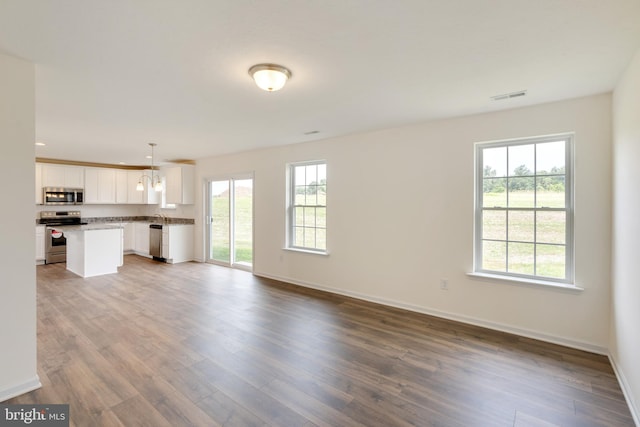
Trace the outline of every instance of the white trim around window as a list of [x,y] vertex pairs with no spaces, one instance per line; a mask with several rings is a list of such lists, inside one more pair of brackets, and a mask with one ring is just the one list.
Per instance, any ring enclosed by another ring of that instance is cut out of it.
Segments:
[[285,249],[327,255],[327,246],[327,167],[325,159],[313,161],[292,163],[287,165],[288,196],[287,207],[287,243]]
[[574,223],[573,134],[557,135],[502,141],[476,143],[475,148],[475,204],[474,227],[474,270],[472,274],[488,277],[498,277],[508,280],[574,286]]

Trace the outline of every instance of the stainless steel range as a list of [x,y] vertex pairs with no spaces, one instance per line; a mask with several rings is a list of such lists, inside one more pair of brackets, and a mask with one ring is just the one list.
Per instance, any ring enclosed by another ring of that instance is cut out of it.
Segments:
[[62,226],[69,225],[78,225],[83,224],[80,211],[41,211],[40,216],[39,223],[46,225],[45,232],[45,264],[66,262],[66,238],[64,234],[64,230]]

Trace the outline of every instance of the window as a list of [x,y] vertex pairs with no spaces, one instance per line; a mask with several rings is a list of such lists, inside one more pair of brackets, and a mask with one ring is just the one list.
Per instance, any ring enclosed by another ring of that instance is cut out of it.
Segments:
[[475,221],[475,272],[538,280],[573,283],[573,238],[572,135],[562,135],[504,142],[482,143],[476,144],[476,198]]
[[327,251],[326,236],[326,188],[326,162],[322,161],[314,162],[298,163],[289,165],[290,192],[289,197],[289,226],[288,247],[294,249],[308,250],[323,253]]

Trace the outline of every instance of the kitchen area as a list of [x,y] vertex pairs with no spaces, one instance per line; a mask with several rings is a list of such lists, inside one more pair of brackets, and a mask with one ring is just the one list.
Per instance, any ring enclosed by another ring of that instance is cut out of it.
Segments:
[[36,158],[35,200],[36,206],[35,230],[36,240],[36,264],[66,263],[66,269],[83,277],[115,273],[118,267],[123,265],[124,255],[133,254],[150,258],[160,262],[175,263],[193,261],[194,200],[194,166],[190,164],[174,164],[151,169],[138,169],[106,165],[65,164]]

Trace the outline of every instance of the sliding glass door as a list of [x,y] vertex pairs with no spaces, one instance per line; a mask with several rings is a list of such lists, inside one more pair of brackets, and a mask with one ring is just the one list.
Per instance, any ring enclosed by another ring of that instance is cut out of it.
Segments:
[[253,257],[253,178],[249,176],[235,176],[230,178],[211,180],[208,184],[208,210],[207,214],[208,222],[208,262],[248,269],[252,269]]

